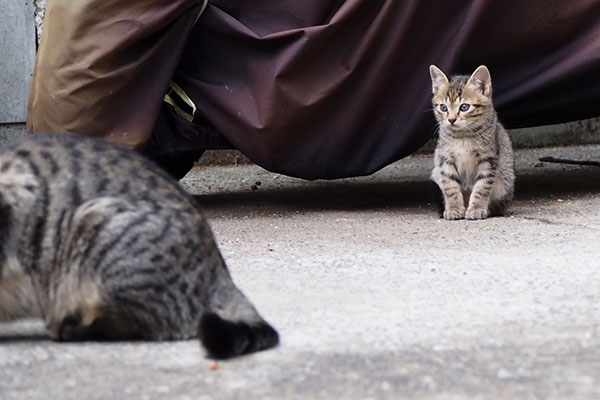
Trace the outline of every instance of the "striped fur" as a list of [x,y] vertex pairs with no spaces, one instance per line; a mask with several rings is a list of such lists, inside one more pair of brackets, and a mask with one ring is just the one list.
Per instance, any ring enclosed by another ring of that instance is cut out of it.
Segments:
[[470,76],[455,76],[450,79],[438,68],[432,65],[430,69],[433,95],[432,103],[439,130],[439,138],[434,154],[434,166],[431,177],[440,189],[444,205],[443,216],[446,220],[467,219],[481,219],[496,215],[503,215],[513,197],[514,189],[514,162],[511,141],[506,131],[498,120],[492,101],[492,90],[491,79],[488,69],[482,65]]
[[165,173],[148,160],[125,148],[95,139],[69,134],[46,134],[33,136],[0,149],[0,320],[39,316],[45,320],[50,337],[57,340],[122,339],[172,340],[214,336],[226,329],[232,338],[227,344],[204,341],[209,356],[222,358],[272,347],[278,343],[277,332],[266,323],[233,282],[213,238],[212,233],[195,200]]

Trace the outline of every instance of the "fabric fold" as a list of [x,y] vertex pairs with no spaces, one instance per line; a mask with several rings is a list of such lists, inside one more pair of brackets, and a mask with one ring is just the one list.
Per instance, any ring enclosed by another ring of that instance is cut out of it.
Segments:
[[[183,149],[200,154],[205,148],[232,145],[265,169],[307,179],[328,179],[369,174],[415,151],[434,135],[434,123],[430,108],[431,92],[428,68],[432,63],[451,73],[469,73],[483,63],[492,73],[495,105],[506,128],[544,125],[600,116],[600,0],[530,0],[443,2],[432,0],[311,0],[299,1],[263,0],[257,3],[240,0],[212,1],[194,26],[202,1],[182,1],[103,2],[100,16],[93,8],[100,0],[79,0],[77,8],[69,0],[50,0],[47,21],[52,22],[40,50],[30,98],[29,130],[66,130],[99,136],[140,147],[152,137],[162,151],[176,153]],[[162,101],[172,80],[197,107],[191,121]],[[101,28],[124,16],[139,22],[115,35]],[[141,3],[151,6],[139,13]],[[58,5],[68,12],[57,13]]]

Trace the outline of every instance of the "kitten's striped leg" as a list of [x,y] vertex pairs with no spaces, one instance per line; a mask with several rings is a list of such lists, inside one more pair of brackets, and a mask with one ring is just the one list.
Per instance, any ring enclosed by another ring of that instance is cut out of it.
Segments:
[[483,168],[479,171],[469,200],[469,204],[464,218],[471,220],[483,219],[487,218],[490,213],[489,211],[490,197],[495,180],[495,172],[489,164],[487,168]]
[[443,217],[447,220],[453,220],[462,219],[465,214],[464,200],[460,185],[460,178],[454,167],[446,164],[444,167],[434,169],[433,176],[434,180],[439,186],[443,196],[444,202],[444,208]]

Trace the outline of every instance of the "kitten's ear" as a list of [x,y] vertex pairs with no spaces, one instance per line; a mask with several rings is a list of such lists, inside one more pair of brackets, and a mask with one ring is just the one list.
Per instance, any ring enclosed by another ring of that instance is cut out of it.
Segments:
[[490,73],[488,69],[485,65],[480,65],[471,76],[467,82],[466,86],[471,86],[474,90],[478,91],[484,95],[491,98],[492,94],[492,90],[491,77]]
[[441,69],[434,65],[430,65],[430,74],[432,82],[432,91],[434,94],[438,91],[445,86],[449,86],[449,81],[447,77]]

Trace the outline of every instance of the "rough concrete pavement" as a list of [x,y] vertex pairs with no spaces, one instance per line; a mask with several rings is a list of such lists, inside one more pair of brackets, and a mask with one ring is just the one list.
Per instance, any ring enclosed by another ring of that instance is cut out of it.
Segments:
[[369,177],[327,182],[308,182],[269,173],[255,166],[196,168],[182,183],[200,197],[234,279],[262,313],[280,332],[282,343],[277,349],[217,364],[216,370],[195,341],[171,343],[95,343],[59,344],[46,341],[39,323],[30,321],[0,325],[0,399],[102,399],[113,398],[172,399],[271,398],[342,399],[420,398],[453,399],[523,398],[527,399],[600,398],[600,168],[537,164],[541,156],[600,160],[600,146],[521,150],[517,152],[517,198],[508,216],[480,221],[442,221],[429,198],[429,158],[407,158]]

